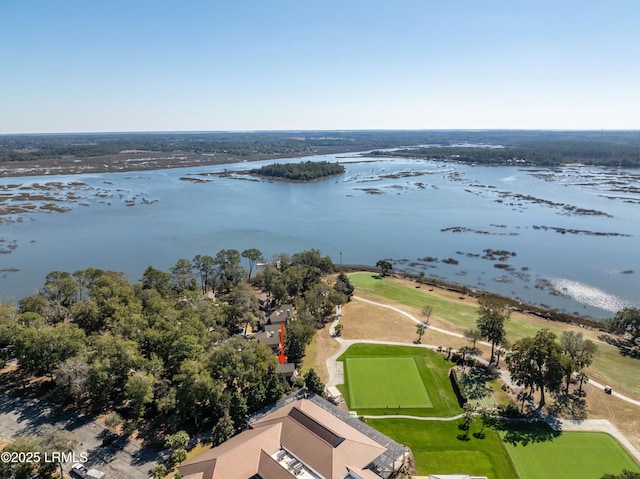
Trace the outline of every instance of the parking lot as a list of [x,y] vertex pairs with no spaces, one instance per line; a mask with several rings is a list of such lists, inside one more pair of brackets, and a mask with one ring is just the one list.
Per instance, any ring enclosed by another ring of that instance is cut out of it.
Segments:
[[[157,453],[142,448],[124,438],[119,438],[106,446],[102,444],[105,431],[103,427],[96,423],[91,418],[71,413],[66,413],[58,417],[52,417],[49,409],[43,401],[31,398],[19,398],[4,392],[0,392],[0,436],[10,440],[23,435],[37,434],[39,429],[48,424],[59,427],[72,433],[78,444],[75,451],[77,457],[82,453],[87,453],[88,460],[85,465],[88,468],[94,468],[106,473],[105,479],[147,479],[151,468],[157,464]],[[71,470],[72,462],[63,464],[63,468],[67,473]]]

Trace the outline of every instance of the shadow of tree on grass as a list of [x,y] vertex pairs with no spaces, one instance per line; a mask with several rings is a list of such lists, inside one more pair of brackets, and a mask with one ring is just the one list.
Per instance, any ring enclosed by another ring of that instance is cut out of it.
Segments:
[[570,418],[570,419],[579,421],[587,419],[588,413],[587,406],[585,398],[576,392],[568,397],[564,396],[558,398],[554,404],[548,408],[550,414],[554,416]]
[[552,441],[561,434],[561,431],[555,430],[546,423],[539,421],[500,421],[495,424],[495,428],[502,433],[503,439],[506,442],[513,445],[520,445],[525,446],[530,443],[534,443]]

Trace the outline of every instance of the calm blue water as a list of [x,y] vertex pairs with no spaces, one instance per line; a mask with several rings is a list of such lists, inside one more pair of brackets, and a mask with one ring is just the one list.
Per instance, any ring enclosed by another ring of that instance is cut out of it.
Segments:
[[[375,264],[380,258],[394,259],[397,268],[417,271],[468,286],[515,296],[530,302],[603,319],[624,305],[639,304],[640,268],[637,246],[640,235],[640,193],[622,188],[639,186],[638,171],[567,167],[554,170],[508,167],[476,167],[406,159],[364,160],[333,155],[316,158],[344,161],[348,172],[340,177],[307,184],[250,181],[246,179],[197,176],[203,173],[245,169],[261,163],[140,172],[0,179],[0,185],[20,184],[24,188],[36,183],[60,182],[67,187],[52,194],[77,194],[68,213],[30,213],[10,217],[0,224],[0,246],[17,245],[10,253],[0,255],[0,269],[16,268],[20,271],[0,273],[0,297],[13,301],[37,291],[47,273],[53,270],[73,271],[91,266],[125,272],[135,282],[149,265],[166,270],[180,258],[192,258],[197,254],[214,254],[222,248],[259,248],[266,257],[315,248],[346,264]],[[503,261],[482,259],[484,249],[507,250],[516,254]],[[601,211],[612,217],[572,214],[565,206]],[[578,234],[562,234],[550,228],[578,229]],[[209,179],[206,184],[180,180],[185,177]],[[613,233],[617,236],[596,236],[585,232]],[[457,266],[441,262],[447,258],[457,259]],[[495,268],[495,263],[509,264],[510,270]],[[465,228],[462,232],[440,231],[455,227]],[[434,262],[418,260],[427,256],[438,259]],[[553,202],[543,204],[525,195]]]

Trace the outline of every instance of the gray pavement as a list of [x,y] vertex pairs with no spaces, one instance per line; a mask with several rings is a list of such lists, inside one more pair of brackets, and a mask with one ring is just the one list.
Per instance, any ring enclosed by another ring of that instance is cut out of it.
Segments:
[[[94,468],[106,473],[109,479],[147,479],[149,470],[157,463],[157,453],[144,449],[122,437],[109,445],[103,446],[102,441],[104,428],[95,422],[91,418],[71,413],[66,413],[60,416],[53,416],[45,401],[36,399],[15,397],[5,392],[0,392],[0,437],[10,440],[26,435],[37,435],[40,428],[46,425],[52,425],[57,426],[72,433],[78,444],[74,452],[78,458],[81,453],[87,453],[89,459],[85,464],[87,468]],[[67,463],[62,466],[66,473],[70,471],[72,464]]]

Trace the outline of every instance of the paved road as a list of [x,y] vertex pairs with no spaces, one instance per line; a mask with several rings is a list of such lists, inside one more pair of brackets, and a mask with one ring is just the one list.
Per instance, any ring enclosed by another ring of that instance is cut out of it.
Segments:
[[[540,418],[557,430],[570,431],[599,431],[608,433],[617,439],[636,459],[640,462],[640,451],[611,423],[605,419],[569,420],[563,420],[550,415],[542,414]],[[329,380],[326,386],[333,386],[344,383],[343,363],[335,360],[351,345],[360,342],[379,344],[402,345],[406,347],[406,343],[366,340],[345,340],[335,335],[335,327],[341,319],[342,312],[340,308],[330,328],[330,334],[340,345],[339,351],[327,359],[327,367],[329,374]],[[411,314],[396,307],[372,301],[356,296],[352,296],[353,299],[395,311],[403,315],[415,323],[445,334],[457,337],[464,337],[462,335],[427,325]],[[386,416],[365,416],[371,418],[379,419],[392,418],[404,418],[420,420],[458,420],[462,415],[451,418],[421,418],[412,416],[388,415]],[[500,370],[504,382],[516,389],[519,387],[512,383],[509,372]],[[632,404],[640,406],[640,402],[613,391],[613,395]],[[436,350],[437,346],[420,344],[415,346]],[[604,390],[605,386],[594,381],[589,381],[592,385]]]
[[[146,450],[129,441],[120,439],[107,446],[102,446],[102,436],[104,428],[96,423],[90,418],[68,413],[58,417],[52,417],[50,410],[44,401],[36,399],[15,397],[5,392],[0,392],[0,436],[10,440],[23,435],[37,434],[41,427],[49,424],[57,426],[72,433],[78,444],[75,452],[76,456],[85,451],[88,455],[87,466],[106,472],[109,479],[148,479],[148,472],[156,463],[157,454]],[[63,469],[68,472],[71,468],[71,463],[63,464]]]

